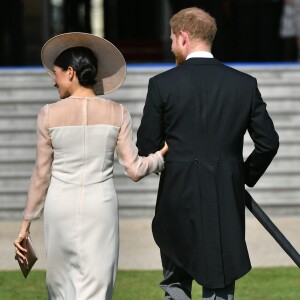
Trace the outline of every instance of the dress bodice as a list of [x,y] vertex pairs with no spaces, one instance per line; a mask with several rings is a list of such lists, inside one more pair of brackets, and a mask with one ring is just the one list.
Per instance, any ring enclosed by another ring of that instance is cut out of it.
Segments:
[[112,101],[96,97],[86,98],[70,97],[51,104],[44,106],[39,113],[37,121],[37,139],[36,160],[29,187],[24,216],[28,221],[39,217],[43,209],[46,195],[52,176],[63,182],[78,185],[86,185],[100,183],[113,177],[113,168],[114,154],[116,149],[119,161],[125,167],[125,174],[133,180],[137,181],[148,174],[162,170],[164,162],[159,151],[146,157],[140,157],[132,137],[132,122],[128,110],[122,105]]
[[121,127],[109,125],[92,125],[90,126],[69,126],[50,128],[49,131],[51,137],[54,153],[52,168],[52,176],[62,181],[74,184],[81,185],[91,184],[101,182],[113,177],[113,168],[114,154],[117,142],[117,138]]

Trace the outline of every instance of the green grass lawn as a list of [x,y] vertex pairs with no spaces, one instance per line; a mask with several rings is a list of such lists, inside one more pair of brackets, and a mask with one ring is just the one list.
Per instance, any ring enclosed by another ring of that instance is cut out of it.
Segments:
[[[279,268],[255,268],[248,274],[237,282],[236,287],[235,299],[240,300],[300,300],[300,275],[299,268],[293,267],[281,267]],[[163,294],[158,285],[162,277],[161,271],[119,271],[114,293],[113,300],[163,300]],[[45,271],[33,271],[25,281],[20,272],[16,271],[2,271],[0,274],[0,300],[47,300],[45,284]],[[193,290],[193,299],[201,299],[201,287],[194,283]]]

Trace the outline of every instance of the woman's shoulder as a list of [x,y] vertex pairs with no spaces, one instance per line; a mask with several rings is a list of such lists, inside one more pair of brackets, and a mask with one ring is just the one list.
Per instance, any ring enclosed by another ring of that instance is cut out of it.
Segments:
[[42,109],[46,109],[48,110],[49,108],[61,106],[65,101],[66,103],[66,99],[61,99],[57,100],[53,100],[53,101],[46,104],[40,109],[44,110]]
[[116,111],[122,114],[125,112],[123,111],[127,111],[126,107],[123,104],[119,103],[116,101],[105,98],[99,98],[99,102],[103,105],[106,106],[112,110]]
[[118,108],[116,107],[120,107],[123,105],[121,104],[116,101],[102,97],[98,97],[98,100],[103,103],[110,106],[114,107]]

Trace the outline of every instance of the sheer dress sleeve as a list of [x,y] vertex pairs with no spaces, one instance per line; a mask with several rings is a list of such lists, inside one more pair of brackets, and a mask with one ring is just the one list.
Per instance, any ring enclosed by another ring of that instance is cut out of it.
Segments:
[[122,110],[123,115],[121,127],[117,142],[117,153],[120,164],[124,166],[125,170],[125,174],[129,177],[134,181],[138,181],[142,178],[149,174],[156,172],[160,172],[164,167],[164,161],[163,157],[159,151],[156,152],[146,157],[139,156],[137,148],[133,141],[132,130],[132,121],[129,113],[127,109],[122,105]]
[[37,122],[37,138],[36,159],[35,164],[29,185],[27,199],[25,208],[24,213],[24,219],[29,220],[37,219],[41,216],[44,206],[44,204],[48,187],[49,187],[51,175],[51,167],[53,159],[53,150],[51,140],[48,132],[48,128],[47,124],[48,120],[48,105],[45,105],[40,111],[38,115]]

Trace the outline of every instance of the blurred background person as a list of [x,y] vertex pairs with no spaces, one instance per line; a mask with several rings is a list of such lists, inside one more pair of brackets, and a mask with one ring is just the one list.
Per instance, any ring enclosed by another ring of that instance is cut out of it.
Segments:
[[280,28],[280,36],[283,41],[283,61],[292,61],[296,60],[300,61],[300,0],[284,0],[284,4],[282,12]]

